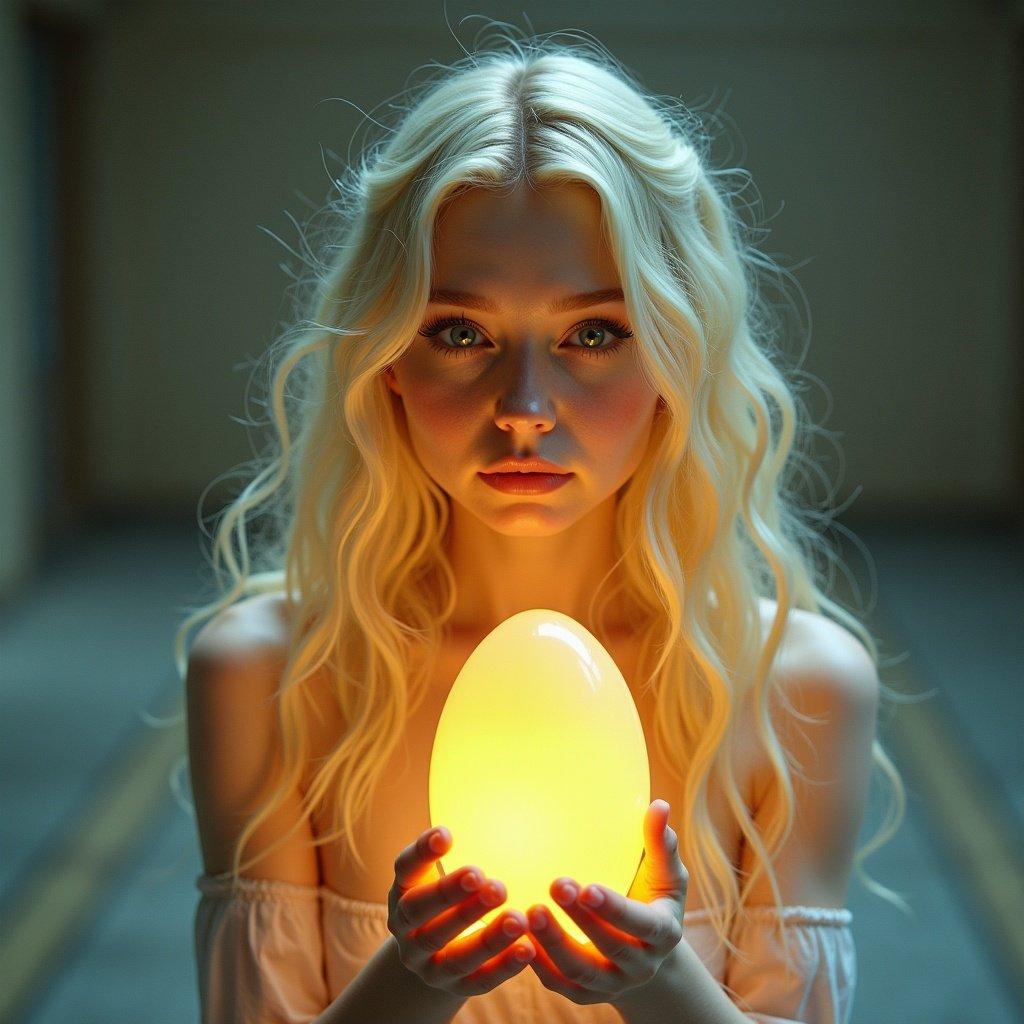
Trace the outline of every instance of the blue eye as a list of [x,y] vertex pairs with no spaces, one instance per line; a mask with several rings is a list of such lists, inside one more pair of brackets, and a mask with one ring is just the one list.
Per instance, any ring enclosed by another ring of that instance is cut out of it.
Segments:
[[[472,338],[466,339],[463,333],[463,339],[471,343],[463,345],[451,345],[436,341],[437,336],[448,328],[461,327],[483,334],[477,326],[465,317],[438,316],[428,322],[420,329],[419,334],[427,338],[432,348],[446,357],[466,355],[478,350],[482,347],[471,344]],[[617,321],[601,318],[594,318],[575,325],[569,333],[570,335],[585,329],[597,329],[615,336],[616,341],[598,348],[586,345],[570,346],[579,349],[589,356],[597,357],[610,355],[622,348],[627,340],[633,337],[633,332],[625,325]]]

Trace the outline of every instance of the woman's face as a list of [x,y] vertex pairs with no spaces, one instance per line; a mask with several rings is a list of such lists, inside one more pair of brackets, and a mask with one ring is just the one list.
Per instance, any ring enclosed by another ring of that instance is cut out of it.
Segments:
[[[605,295],[568,310],[551,311],[555,301],[582,293],[621,289],[616,267],[600,231],[600,198],[588,186],[574,185],[535,191],[526,183],[503,195],[477,187],[452,200],[435,225],[432,299],[416,339],[386,375],[389,388],[400,397],[413,447],[427,473],[454,500],[501,534],[532,536],[560,533],[615,494],[637,469],[646,448],[659,396],[642,377],[633,338],[616,336],[630,331],[623,299]],[[565,485],[546,493],[526,495],[496,491],[478,475],[499,457],[539,456],[574,474]]]

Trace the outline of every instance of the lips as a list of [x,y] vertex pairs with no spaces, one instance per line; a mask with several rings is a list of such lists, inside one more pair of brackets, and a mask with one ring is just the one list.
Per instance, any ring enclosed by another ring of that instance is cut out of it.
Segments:
[[570,472],[552,473],[523,472],[489,473],[480,472],[480,478],[494,489],[508,493],[525,495],[546,493],[558,489],[570,481],[574,475]]
[[521,458],[505,457],[492,464],[481,472],[491,474],[522,473],[527,474],[534,473],[567,475],[571,472],[547,460],[537,457]]

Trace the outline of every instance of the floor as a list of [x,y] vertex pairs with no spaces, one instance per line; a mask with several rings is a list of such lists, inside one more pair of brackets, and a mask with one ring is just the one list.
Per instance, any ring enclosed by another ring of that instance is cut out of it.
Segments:
[[[191,931],[200,865],[193,822],[173,791],[184,750],[182,723],[146,724],[180,710],[170,645],[175,627],[206,577],[195,532],[155,526],[104,527],[64,542],[29,591],[0,608],[0,788],[5,826],[0,833],[0,997],[0,1021],[27,1024],[116,1024],[121,1021],[173,1024],[198,1020]],[[850,893],[859,975],[853,1022],[1010,1024],[1024,1015],[1022,916],[1016,913],[1024,855],[1024,540],[1018,533],[966,526],[926,531],[857,527],[857,537],[871,554],[878,593],[870,624],[904,689],[935,694],[923,704],[904,705],[883,727],[881,741],[904,773],[910,793],[906,820],[894,839],[865,862],[870,877],[906,896],[914,911],[910,918],[854,881]],[[861,842],[876,829],[884,810],[877,785]],[[869,575],[860,550],[847,549],[847,560],[862,583]],[[925,722],[917,733],[899,722]]]

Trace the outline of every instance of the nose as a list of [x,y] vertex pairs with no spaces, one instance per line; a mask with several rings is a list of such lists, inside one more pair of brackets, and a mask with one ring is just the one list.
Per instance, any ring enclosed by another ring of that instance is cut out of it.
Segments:
[[499,410],[495,418],[497,425],[503,430],[514,433],[518,432],[529,433],[535,430],[544,433],[550,431],[554,422],[554,416],[542,408],[542,402],[536,398],[525,402],[518,402],[502,399],[499,403]]
[[545,375],[538,372],[538,360],[529,352],[532,346],[527,343],[519,357],[509,369],[504,388],[498,399],[495,422],[503,430],[510,432],[547,432],[553,427],[555,418],[547,391],[540,378]]

